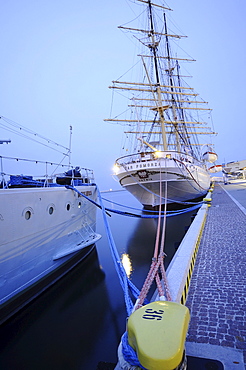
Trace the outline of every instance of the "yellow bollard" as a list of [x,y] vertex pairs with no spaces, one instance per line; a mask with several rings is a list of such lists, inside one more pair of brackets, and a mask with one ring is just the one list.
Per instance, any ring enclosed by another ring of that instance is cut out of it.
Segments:
[[185,342],[189,323],[190,316],[188,308],[185,306],[174,302],[164,301],[155,301],[138,309],[129,317],[127,325],[128,335],[128,340],[129,344],[137,353],[138,358],[142,366],[149,370],[172,370],[179,366],[183,358]]

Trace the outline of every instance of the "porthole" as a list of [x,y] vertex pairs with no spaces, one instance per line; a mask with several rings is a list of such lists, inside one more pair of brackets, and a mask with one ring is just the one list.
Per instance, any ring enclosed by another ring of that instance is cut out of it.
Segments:
[[79,200],[78,204],[78,208],[81,208],[82,204]]
[[32,214],[31,211],[30,212],[29,210],[25,212],[25,219],[28,220],[30,219]]
[[53,214],[54,210],[54,209],[51,205],[48,210],[48,212],[51,216]]
[[23,210],[22,215],[25,219],[25,220],[29,220],[31,218],[34,213],[33,209],[31,207],[27,207]]
[[71,207],[71,206],[68,202],[66,206],[67,211],[69,211]]
[[54,214],[54,213],[56,209],[56,207],[54,203],[51,203],[47,205],[46,212],[50,215]]

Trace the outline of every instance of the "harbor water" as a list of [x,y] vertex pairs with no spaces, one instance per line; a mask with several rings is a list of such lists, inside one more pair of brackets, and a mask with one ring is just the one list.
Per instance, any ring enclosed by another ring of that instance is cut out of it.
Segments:
[[[103,236],[88,257],[69,273],[0,327],[0,369],[9,370],[50,369],[69,370],[96,370],[99,363],[107,362],[112,364],[117,362],[117,347],[125,330],[126,318],[126,311],[123,294],[115,269],[108,242],[101,211],[98,209],[97,222],[97,232]],[[148,272],[153,254],[157,224],[157,219],[150,218],[146,219],[126,216],[112,213],[108,218],[114,240],[127,272],[135,285],[141,289]],[[191,222],[195,212],[191,211],[184,214],[167,218],[165,246],[165,267],[169,263]],[[124,204],[131,206],[125,211],[140,214],[135,208],[142,210],[140,205],[131,195],[124,191],[106,192],[101,195],[106,199],[105,206],[109,208],[122,209],[118,204]]]

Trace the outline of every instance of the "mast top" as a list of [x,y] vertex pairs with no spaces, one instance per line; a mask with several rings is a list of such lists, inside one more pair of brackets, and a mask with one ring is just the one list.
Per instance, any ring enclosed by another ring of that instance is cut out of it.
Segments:
[[150,5],[158,7],[166,10],[173,11],[171,8],[165,7],[161,5],[153,3],[149,0],[148,1],[146,0],[136,0],[143,3],[150,4]]

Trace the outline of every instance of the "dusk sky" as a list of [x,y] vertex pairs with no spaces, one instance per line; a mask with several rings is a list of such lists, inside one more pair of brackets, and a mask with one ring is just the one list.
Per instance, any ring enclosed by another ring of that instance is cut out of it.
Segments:
[[[1,0],[0,4],[1,20],[0,46],[1,50],[0,65],[0,115],[16,122],[48,138],[65,146],[69,145],[69,126],[73,125],[72,148],[72,164],[93,169],[100,190],[120,187],[111,177],[112,169],[115,159],[121,155],[122,135],[122,127],[102,121],[110,115],[112,93],[108,86],[132,66],[134,48],[130,38],[116,27],[135,18],[139,8],[133,1],[125,0],[86,1],[80,0]],[[213,109],[212,113],[214,128],[218,135],[214,140],[219,159],[217,163],[246,159],[245,147],[246,127],[244,116],[246,77],[246,50],[245,46],[246,24],[245,20],[246,8],[246,0],[237,0],[233,2],[218,0],[199,1],[189,0],[169,0],[168,5],[174,10],[167,15],[188,38],[184,40],[182,46],[197,62],[187,66],[193,76],[189,83],[209,105]],[[0,145],[0,154],[4,156],[39,159],[60,162],[59,154],[55,152],[46,152],[46,147],[37,147],[31,142],[6,130],[1,124],[6,122],[0,120],[0,139],[11,139],[11,145]],[[9,162],[4,165],[4,171],[9,174],[14,170]],[[18,173],[31,174],[27,166]]]

